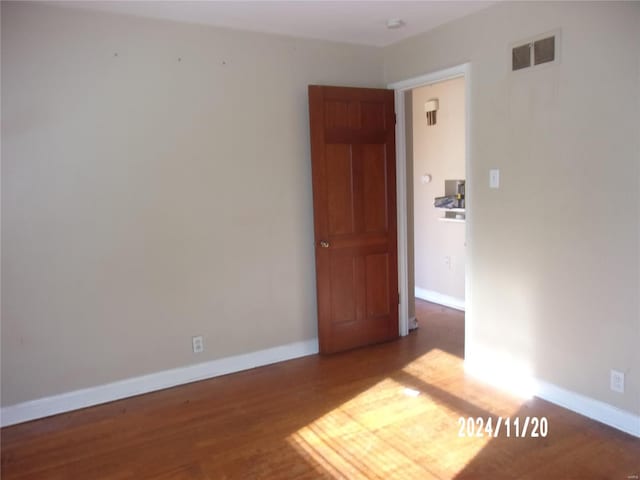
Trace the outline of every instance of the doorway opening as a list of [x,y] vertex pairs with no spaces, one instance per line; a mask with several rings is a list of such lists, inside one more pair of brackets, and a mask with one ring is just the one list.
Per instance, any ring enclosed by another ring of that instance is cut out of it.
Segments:
[[[469,133],[470,129],[470,63],[457,66],[389,85],[395,92],[395,104],[397,117],[396,140],[397,147],[398,239],[399,286],[400,293],[399,330],[401,335],[406,335],[415,325],[415,297],[420,297],[440,305],[465,311],[465,332],[469,332],[471,321],[471,295],[470,282],[472,261],[466,249],[471,240],[470,165]],[[455,195],[463,191],[464,203],[444,204],[445,208],[435,208],[435,198]],[[422,137],[416,141],[414,135],[418,133]]]
[[[465,186],[466,180],[465,157],[465,102],[464,77],[456,78],[416,88],[405,92],[407,151],[407,186],[408,272],[409,296],[413,290],[417,299],[463,311],[465,307],[465,221],[466,209]],[[413,305],[409,302],[410,329],[417,326],[412,309]]]

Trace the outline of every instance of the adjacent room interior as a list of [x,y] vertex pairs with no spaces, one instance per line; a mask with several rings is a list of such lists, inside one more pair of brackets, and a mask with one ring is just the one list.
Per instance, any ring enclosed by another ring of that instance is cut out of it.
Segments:
[[411,108],[411,123],[406,126],[407,133],[411,129],[411,138],[407,137],[407,143],[411,142],[412,148],[407,150],[407,169],[413,193],[412,214],[408,236],[413,235],[410,248],[413,252],[413,271],[408,275],[414,279],[414,291],[417,298],[460,310],[465,309],[465,258],[466,236],[465,225],[467,206],[464,192],[466,177],[465,84],[464,76],[413,89],[407,92]]
[[[422,478],[640,478],[640,2],[34,2],[1,2],[2,225],[1,242],[1,477],[7,479]],[[310,86],[322,86],[323,106],[313,114]],[[368,322],[376,335],[349,330],[358,321]],[[327,222],[318,217],[318,201],[328,204]],[[340,331],[358,341],[340,344]],[[332,317],[326,339],[323,316]]]

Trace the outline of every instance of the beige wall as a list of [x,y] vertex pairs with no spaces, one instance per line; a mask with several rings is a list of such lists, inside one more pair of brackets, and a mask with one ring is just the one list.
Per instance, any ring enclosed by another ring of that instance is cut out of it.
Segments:
[[[413,171],[415,258],[415,286],[420,289],[448,296],[463,303],[465,296],[465,224],[441,221],[445,211],[434,207],[434,197],[444,196],[445,180],[465,179],[465,89],[464,78],[458,78],[413,90]],[[436,125],[427,126],[423,104],[434,97],[439,101]],[[430,183],[422,183],[421,177],[426,174],[433,176]],[[444,257],[451,257],[451,266],[445,264]]]
[[[470,170],[468,174],[471,211],[468,221],[471,298],[467,297],[467,312],[471,320],[467,333],[467,361],[515,365],[540,379],[631,412],[640,413],[640,284],[639,280],[640,214],[640,138],[637,131],[640,114],[640,7],[639,3],[519,2],[501,4],[385,49],[386,80],[390,83],[471,61]],[[515,74],[509,71],[509,46],[516,41],[561,28],[561,63]],[[613,367],[626,373],[626,394],[609,391],[609,370]],[[493,167],[501,168],[502,189],[488,189],[488,170]]]
[[[381,87],[383,79],[382,52],[378,49],[239,32],[191,25],[2,2],[2,406],[157,371],[316,337],[315,281],[307,103],[308,83]],[[206,352],[197,356],[191,353],[191,335],[204,335]]]

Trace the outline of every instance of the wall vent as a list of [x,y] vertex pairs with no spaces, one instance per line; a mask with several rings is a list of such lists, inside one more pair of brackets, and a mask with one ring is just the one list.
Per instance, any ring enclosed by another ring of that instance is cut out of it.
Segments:
[[533,42],[534,56],[534,64],[537,65],[544,63],[551,62],[555,61],[555,37],[554,36],[546,38]]
[[512,71],[523,69],[531,66],[531,49],[530,44],[527,44],[512,48]]
[[547,63],[555,62],[557,59],[557,39],[558,35],[548,35],[540,36],[526,42],[521,42],[512,48],[511,52],[512,72]]

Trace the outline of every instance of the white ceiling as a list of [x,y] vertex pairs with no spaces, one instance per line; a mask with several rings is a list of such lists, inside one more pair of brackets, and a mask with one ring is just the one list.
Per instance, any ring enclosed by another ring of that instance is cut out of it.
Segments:
[[[67,7],[133,15],[145,17],[219,26],[252,31],[274,33],[300,37],[330,40],[375,46],[385,46],[433,28],[484,8],[497,2],[480,0],[468,1],[316,1],[204,1],[175,0],[171,1],[67,1],[54,3]],[[394,30],[387,29],[386,21],[392,18],[401,18],[405,23],[404,27]]]

